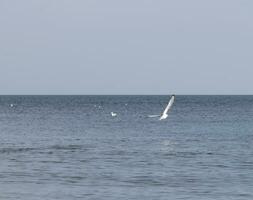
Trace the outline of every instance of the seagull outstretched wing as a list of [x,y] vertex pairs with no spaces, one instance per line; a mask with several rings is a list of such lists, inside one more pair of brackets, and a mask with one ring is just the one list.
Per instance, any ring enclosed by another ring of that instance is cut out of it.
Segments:
[[172,106],[174,102],[175,96],[173,95],[170,100],[163,113],[163,114],[167,114],[170,109]]
[[175,99],[175,95],[172,95],[172,96],[168,104],[162,114],[160,120],[162,119],[166,119],[168,117],[168,113],[171,108],[173,104]]

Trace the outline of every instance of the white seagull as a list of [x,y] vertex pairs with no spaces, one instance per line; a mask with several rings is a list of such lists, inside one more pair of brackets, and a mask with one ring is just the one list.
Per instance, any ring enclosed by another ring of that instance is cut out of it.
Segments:
[[167,118],[168,117],[168,113],[171,108],[173,104],[175,99],[175,95],[172,95],[168,103],[168,104],[165,109],[161,115],[150,115],[148,116],[153,118],[154,117],[160,117],[159,120],[162,120]]
[[167,118],[168,117],[168,113],[171,108],[173,104],[175,99],[175,95],[172,95],[170,100],[168,104],[162,114],[159,120],[162,120]]
[[116,113],[112,112],[111,111],[111,115],[112,117],[116,117],[118,115]]

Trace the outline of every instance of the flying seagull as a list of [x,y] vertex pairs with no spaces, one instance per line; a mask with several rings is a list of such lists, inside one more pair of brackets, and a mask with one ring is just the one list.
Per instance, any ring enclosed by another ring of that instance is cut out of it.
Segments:
[[168,117],[168,113],[171,108],[173,104],[175,99],[175,95],[172,95],[170,100],[168,104],[162,114],[159,120],[162,120],[167,118]]
[[159,120],[162,120],[167,118],[168,117],[168,113],[171,108],[173,104],[175,99],[175,95],[172,95],[168,103],[168,104],[165,109],[161,115],[149,115],[149,117],[160,117]]

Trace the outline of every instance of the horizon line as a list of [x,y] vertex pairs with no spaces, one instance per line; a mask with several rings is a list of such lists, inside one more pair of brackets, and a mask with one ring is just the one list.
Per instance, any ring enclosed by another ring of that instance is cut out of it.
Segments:
[[252,96],[253,94],[185,94],[179,93],[181,94],[172,93],[170,94],[0,94],[0,96],[169,96],[175,94],[173,95],[180,96]]

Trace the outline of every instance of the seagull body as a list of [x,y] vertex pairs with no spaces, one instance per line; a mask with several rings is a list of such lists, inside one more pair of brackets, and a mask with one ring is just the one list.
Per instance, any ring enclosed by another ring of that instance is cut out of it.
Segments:
[[175,99],[175,95],[172,95],[168,103],[168,104],[162,114],[158,115],[148,115],[148,117],[152,118],[159,117],[159,120],[162,120],[167,118],[168,117],[168,113],[171,108],[173,104]]
[[162,120],[167,118],[168,117],[168,113],[171,108],[173,104],[175,99],[175,95],[172,95],[172,96],[168,104],[162,114],[159,120]]
[[116,113],[112,112],[111,111],[111,115],[112,117],[116,117],[118,115]]

